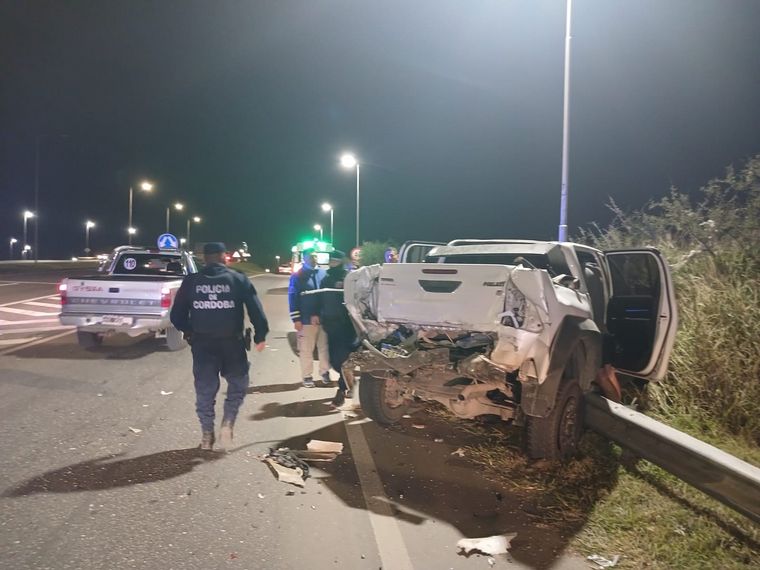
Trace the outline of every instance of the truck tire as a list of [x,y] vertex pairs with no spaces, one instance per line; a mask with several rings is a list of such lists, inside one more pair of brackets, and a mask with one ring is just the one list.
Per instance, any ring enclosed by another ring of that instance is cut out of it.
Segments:
[[187,345],[183,337],[183,333],[171,325],[170,327],[166,329],[166,345],[170,351],[176,351],[184,349]]
[[397,380],[393,378],[378,378],[365,373],[361,375],[361,379],[359,383],[359,398],[362,409],[367,416],[378,423],[384,425],[392,425],[398,422],[407,411],[409,406],[398,393],[398,387]]
[[556,397],[555,405],[548,416],[542,418],[528,416],[526,424],[526,450],[529,457],[533,459],[545,459],[553,461],[568,459],[577,453],[579,440],[581,435],[583,422],[583,396],[577,379],[567,378],[562,381]]
[[98,333],[77,330],[77,340],[80,347],[87,349],[96,347],[101,345],[103,340],[103,336]]

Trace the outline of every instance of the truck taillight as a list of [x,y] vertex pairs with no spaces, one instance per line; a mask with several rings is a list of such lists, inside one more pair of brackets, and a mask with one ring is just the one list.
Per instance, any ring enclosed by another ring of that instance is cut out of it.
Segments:
[[163,287],[161,291],[161,308],[169,308],[171,305],[171,290],[167,287]]
[[58,287],[60,298],[61,305],[63,305],[67,304],[67,284],[65,283],[60,283]]

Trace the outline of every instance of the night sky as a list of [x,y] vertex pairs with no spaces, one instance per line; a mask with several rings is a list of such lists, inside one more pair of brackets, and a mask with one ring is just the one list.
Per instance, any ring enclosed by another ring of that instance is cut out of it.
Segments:
[[[326,200],[335,205],[336,245],[347,250],[353,245],[355,178],[337,163],[342,150],[354,150],[362,164],[362,239],[450,239],[466,237],[556,238],[559,210],[565,1],[498,0],[184,1],[63,1],[5,0],[0,3],[0,197],[0,257],[6,257],[9,236],[21,237],[21,211],[33,205],[35,139],[41,134],[66,134],[68,138],[42,137],[40,150],[40,258],[63,257],[82,252],[85,219],[97,221],[92,244],[98,251],[126,241],[128,187],[146,177],[157,185],[154,194],[135,198],[135,221],[141,242],[153,242],[163,228],[165,205],[180,199],[205,221],[194,230],[194,240],[247,241],[259,262],[283,254],[317,222],[330,226],[319,205]],[[570,229],[610,218],[605,204],[610,196],[625,207],[637,207],[666,193],[672,184],[689,191],[760,150],[760,3],[756,0],[578,0],[574,3],[570,167]],[[184,215],[172,228],[184,234]]]

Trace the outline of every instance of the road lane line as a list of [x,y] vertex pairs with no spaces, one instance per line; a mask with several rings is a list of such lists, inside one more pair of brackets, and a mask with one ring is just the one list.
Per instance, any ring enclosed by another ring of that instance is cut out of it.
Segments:
[[16,344],[25,343],[31,342],[40,338],[40,337],[37,336],[33,337],[18,338],[10,339],[0,339],[0,347],[4,346],[8,346]]
[[30,327],[19,329],[4,329],[0,331],[0,335],[27,333],[35,333],[55,331],[59,330],[68,329],[74,329],[75,327],[60,325],[59,326],[47,327]]
[[47,302],[33,301],[27,301],[21,304],[23,304],[41,307],[60,309],[60,303],[51,301]]
[[47,337],[31,343],[18,346],[2,351],[0,351],[0,356],[7,355],[17,351],[48,342],[62,337],[73,333],[77,330],[73,327],[72,329],[53,336]]
[[[43,319],[37,318],[38,319],[20,320],[0,320],[0,327],[5,326],[24,325],[31,324],[46,323],[55,322],[59,322],[59,318],[47,318]],[[54,316],[52,313],[48,316]]]
[[31,301],[36,301],[44,299],[49,299],[56,298],[58,295],[46,295],[42,296],[26,299],[9,302],[0,305],[0,307],[7,307],[12,305],[21,304]]
[[396,518],[384,490],[382,482],[377,473],[377,468],[363,432],[361,424],[355,425],[345,424],[347,436],[351,448],[355,466],[371,523],[383,568],[398,570],[414,570]]
[[4,306],[0,308],[0,312],[5,312],[13,314],[19,314],[27,316],[39,317],[48,316],[51,314],[44,312],[18,308],[14,307]]
[[1,284],[0,282],[0,287],[5,286],[10,286],[17,285],[20,283],[18,282],[2,282]]

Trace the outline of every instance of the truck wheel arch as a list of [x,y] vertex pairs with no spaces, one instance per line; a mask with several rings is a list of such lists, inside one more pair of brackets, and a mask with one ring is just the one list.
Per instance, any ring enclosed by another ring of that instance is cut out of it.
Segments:
[[526,415],[536,417],[545,417],[551,413],[554,408],[557,396],[567,364],[575,352],[577,357],[576,365],[578,366],[577,377],[582,392],[588,392],[602,361],[602,335],[593,320],[574,317],[566,317],[561,324],[552,347],[549,371],[543,382],[523,382],[521,386],[521,409]]

